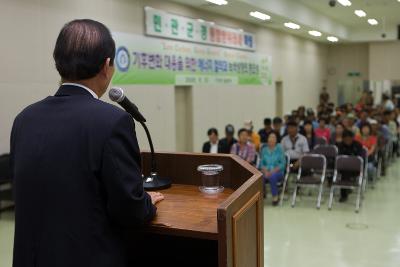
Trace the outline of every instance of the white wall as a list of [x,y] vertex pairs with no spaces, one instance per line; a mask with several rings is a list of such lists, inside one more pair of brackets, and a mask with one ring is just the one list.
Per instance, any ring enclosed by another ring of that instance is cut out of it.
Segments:
[[371,43],[369,47],[369,55],[371,63],[369,73],[371,80],[400,80],[400,41],[394,41],[392,42],[381,42]]
[[[2,62],[0,70],[0,153],[9,151],[9,134],[13,119],[23,107],[54,93],[58,86],[59,78],[52,59],[52,52],[57,35],[64,23],[75,18],[91,18],[103,22],[113,31],[143,34],[144,28],[144,16],[143,7],[147,5],[186,16],[211,20],[223,25],[242,28],[256,34],[258,53],[265,53],[271,55],[273,60],[272,69],[275,80],[282,80],[284,88],[284,111],[288,111],[302,104],[314,107],[317,103],[319,91],[326,77],[327,56],[328,50],[326,45],[268,29],[197,10],[192,8],[159,0],[146,1],[141,0],[0,0],[0,30],[2,37],[0,44]],[[194,144],[196,152],[200,150],[207,129],[211,126],[217,126],[222,133],[225,123],[232,123],[239,129],[244,119],[254,119],[257,128],[261,127],[264,116],[273,116],[275,109],[275,90],[273,86],[194,86],[193,91],[193,106]],[[162,150],[175,150],[175,102],[173,86],[126,86],[127,95],[136,102],[147,118],[157,149]],[[148,148],[144,133],[140,128],[138,137],[142,148]]]

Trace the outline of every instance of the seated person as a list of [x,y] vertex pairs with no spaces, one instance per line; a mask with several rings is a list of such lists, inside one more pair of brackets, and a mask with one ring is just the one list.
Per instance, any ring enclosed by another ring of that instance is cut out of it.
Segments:
[[288,134],[282,139],[281,144],[284,151],[290,156],[291,166],[291,171],[297,170],[299,166],[299,160],[302,155],[310,151],[306,137],[298,133],[298,124],[294,121],[289,121],[287,124],[287,130]]
[[[350,130],[346,129],[343,133],[343,142],[339,144],[338,149],[339,155],[359,156],[362,157],[363,153],[363,149],[361,144],[358,142],[354,140],[354,133]],[[343,202],[347,201],[348,197],[348,196],[351,191],[350,189],[341,189],[341,197],[339,201]],[[344,180],[354,179],[356,175],[349,174],[349,176],[342,174],[341,179]]]
[[344,125],[341,123],[337,123],[335,129],[335,130],[332,134],[331,138],[330,139],[330,143],[337,146],[341,143],[342,143],[343,137]]
[[260,146],[261,142],[260,141],[260,137],[257,133],[252,130],[254,129],[253,122],[250,120],[248,120],[244,122],[244,130],[245,128],[248,132],[249,137],[249,141],[252,142],[255,147],[256,151],[259,151]]
[[280,144],[277,143],[277,134],[273,131],[268,134],[267,140],[267,145],[263,146],[260,155],[260,168],[264,176],[265,181],[269,181],[270,186],[272,194],[272,201],[273,207],[277,205],[279,201],[278,188],[278,182],[283,179],[286,163],[285,155],[282,148]]
[[231,150],[233,144],[237,143],[237,139],[234,138],[234,136],[235,130],[233,125],[229,124],[225,126],[225,138],[221,139],[220,142],[222,149],[221,148],[221,153],[229,154]]
[[360,124],[360,134],[355,135],[355,140],[368,149],[368,178],[370,179],[373,177],[375,169],[375,158],[374,156],[376,151],[377,143],[377,137],[371,134],[372,130],[371,125],[367,122]]
[[313,126],[312,122],[308,120],[305,120],[303,126],[301,130],[301,134],[305,137],[306,137],[309,149],[312,150],[316,145],[316,135]]
[[251,164],[255,163],[256,156],[256,152],[255,147],[249,140],[249,137],[248,130],[243,128],[239,130],[238,135],[238,142],[234,144],[233,145],[231,149],[231,154],[233,154],[237,155],[243,159],[244,160]]
[[264,128],[260,129],[258,133],[259,134],[261,143],[267,143],[267,137],[272,130],[273,132],[272,125],[272,120],[269,118],[265,118],[264,121]]
[[280,143],[283,136],[284,136],[285,132],[285,127],[283,127],[283,120],[279,117],[275,117],[272,122],[273,128],[273,130],[277,133],[278,137],[278,143]]
[[212,153],[210,154],[222,153],[222,147],[218,139],[218,132],[216,128],[210,128],[207,133],[209,140],[203,144],[202,152],[205,153]]
[[328,120],[328,118],[324,117],[320,117],[318,123],[319,121],[319,125],[318,128],[315,129],[315,135],[320,138],[324,138],[327,142],[330,140],[330,130],[327,126]]

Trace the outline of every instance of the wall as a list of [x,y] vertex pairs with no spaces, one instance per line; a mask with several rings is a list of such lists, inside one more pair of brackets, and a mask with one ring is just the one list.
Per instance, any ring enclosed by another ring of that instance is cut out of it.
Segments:
[[[3,62],[0,66],[0,153],[9,151],[9,134],[14,117],[27,105],[54,93],[58,86],[59,78],[52,59],[52,50],[59,31],[64,23],[75,18],[91,18],[103,22],[113,31],[127,32],[142,34],[144,30],[143,7],[147,5],[185,16],[210,20],[223,25],[242,28],[255,33],[259,52],[272,55],[274,79],[283,80],[284,95],[284,111],[288,111],[302,104],[313,107],[317,104],[319,91],[325,79],[328,50],[326,45],[265,28],[204,12],[188,7],[159,0],[146,1],[139,0],[0,0],[0,32],[4,34],[0,46]],[[222,133],[225,123],[233,123],[238,129],[245,119],[254,119],[257,128],[262,127],[262,119],[266,116],[273,116],[275,109],[275,91],[274,86],[193,86],[193,104],[194,146],[196,151],[200,151],[201,145],[206,138],[206,130],[211,126],[216,126]],[[173,86],[126,86],[127,96],[134,100],[149,120],[149,127],[158,150],[175,150],[175,99]],[[138,126],[138,137],[142,149],[148,148],[144,133]]]
[[[338,85],[347,81],[351,84],[362,84],[362,80],[369,80],[369,47],[367,43],[362,44],[344,44],[330,45],[328,52],[327,87],[331,96],[336,104],[337,99],[336,98]],[[360,77],[349,77],[348,72],[360,72]]]
[[371,43],[369,47],[369,56],[371,64],[370,63],[369,75],[371,80],[400,80],[400,44],[399,40],[394,42],[381,42]]

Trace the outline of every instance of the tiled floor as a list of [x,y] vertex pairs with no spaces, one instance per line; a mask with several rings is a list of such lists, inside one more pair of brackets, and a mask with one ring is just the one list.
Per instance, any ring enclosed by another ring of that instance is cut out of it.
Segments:
[[[370,189],[367,193],[364,203],[359,214],[354,213],[354,196],[345,204],[335,202],[332,211],[327,210],[327,194],[325,194],[324,201],[320,211],[315,209],[315,194],[310,196],[304,191],[295,208],[291,208],[287,200],[282,207],[273,208],[269,203],[269,199],[265,201],[265,230],[265,266],[274,267],[400,267],[400,161],[389,168],[387,176],[379,181],[375,189]],[[12,256],[13,224],[13,214],[10,212],[2,214],[0,221],[0,267],[11,267]]]

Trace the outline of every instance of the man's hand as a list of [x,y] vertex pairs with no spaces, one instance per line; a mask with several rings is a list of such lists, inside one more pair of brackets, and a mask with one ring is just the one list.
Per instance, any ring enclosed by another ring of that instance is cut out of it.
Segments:
[[154,205],[163,200],[164,200],[164,195],[158,192],[148,192],[149,196],[150,195],[152,202],[153,206]]

